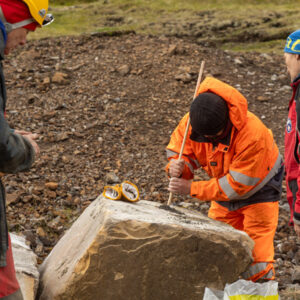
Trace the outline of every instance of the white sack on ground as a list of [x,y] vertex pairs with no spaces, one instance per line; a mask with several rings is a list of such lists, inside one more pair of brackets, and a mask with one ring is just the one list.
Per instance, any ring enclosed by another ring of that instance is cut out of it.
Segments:
[[37,264],[37,257],[34,253],[30,248],[25,242],[25,238],[23,236],[19,236],[15,234],[10,233],[12,248],[13,255],[16,274],[24,299],[25,300],[34,300],[36,295],[39,282],[39,274]]

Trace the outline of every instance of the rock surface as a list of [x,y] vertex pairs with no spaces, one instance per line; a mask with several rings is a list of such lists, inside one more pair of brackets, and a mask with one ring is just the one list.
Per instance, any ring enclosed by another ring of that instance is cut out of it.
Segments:
[[10,234],[15,267],[17,279],[20,285],[21,290],[24,298],[24,300],[34,300],[35,298],[39,282],[39,273],[37,267],[37,257],[30,248],[26,245],[24,237],[13,234]]
[[209,219],[200,213],[181,208],[162,206],[158,203],[147,201],[143,201],[133,204],[120,201],[112,201],[99,196],[84,212],[57,244],[41,266],[41,280],[40,299],[82,299],[201,299],[206,285],[216,288],[223,288],[226,282],[231,282],[237,279],[239,274],[245,270],[251,261],[251,250],[253,246],[253,242],[246,234],[220,222]]

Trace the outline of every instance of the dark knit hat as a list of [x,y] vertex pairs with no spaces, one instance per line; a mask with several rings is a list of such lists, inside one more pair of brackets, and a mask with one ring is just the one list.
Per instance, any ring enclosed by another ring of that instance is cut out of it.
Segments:
[[202,93],[197,96],[192,103],[190,109],[190,120],[192,128],[192,132],[190,138],[192,139],[198,136],[211,135],[215,135],[219,133],[227,124],[229,117],[228,108],[225,100],[219,96],[213,93]]

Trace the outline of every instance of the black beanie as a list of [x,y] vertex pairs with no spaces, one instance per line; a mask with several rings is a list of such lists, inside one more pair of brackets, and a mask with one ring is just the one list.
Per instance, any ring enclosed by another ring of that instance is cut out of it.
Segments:
[[190,119],[192,130],[191,139],[195,138],[196,136],[213,135],[217,134],[226,127],[229,117],[228,108],[225,100],[219,96],[213,93],[209,93],[205,92],[207,93],[202,93],[197,96],[192,103],[190,109]]

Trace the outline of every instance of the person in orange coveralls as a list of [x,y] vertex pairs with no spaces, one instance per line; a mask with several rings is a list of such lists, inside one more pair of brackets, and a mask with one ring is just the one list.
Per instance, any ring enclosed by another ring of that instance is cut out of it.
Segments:
[[[8,54],[17,47],[26,43],[26,37],[29,31],[33,31],[39,26],[45,25],[53,20],[53,17],[47,13],[48,5],[48,0],[0,0],[0,61],[4,60],[4,55]],[[36,142],[37,135],[32,133],[20,130],[14,130],[10,128],[5,118],[6,94],[4,77],[2,67],[2,63],[0,62],[0,173],[15,173],[29,169],[34,161],[36,156],[39,152],[39,148]],[[16,276],[15,272],[10,239],[7,228],[5,206],[5,190],[0,178],[0,299],[11,300],[22,300],[23,298]]]
[[[241,274],[244,279],[255,281],[273,280],[275,278],[274,261],[274,237],[278,221],[279,201],[281,197],[281,188],[284,171],[282,159],[272,133],[254,114],[248,111],[247,101],[243,95],[234,88],[216,79],[210,77],[205,79],[200,86],[196,97],[191,105],[190,110],[182,119],[172,134],[167,149],[167,154],[169,162],[166,169],[170,178],[169,191],[175,193],[189,195],[203,201],[212,201],[208,216],[214,219],[231,225],[236,229],[244,231],[254,240],[255,244],[253,251],[253,263],[245,273]],[[194,171],[198,168],[204,169],[211,179],[206,181],[193,181]],[[190,126],[183,152],[182,159],[178,159],[188,118],[190,118]]]

